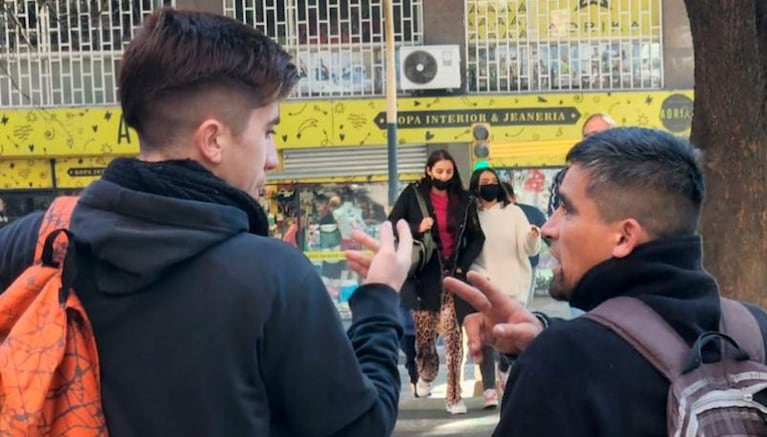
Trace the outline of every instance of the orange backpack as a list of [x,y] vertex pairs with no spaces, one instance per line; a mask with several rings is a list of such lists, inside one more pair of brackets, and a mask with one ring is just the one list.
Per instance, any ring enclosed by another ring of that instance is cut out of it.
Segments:
[[77,201],[77,197],[58,197],[45,214],[40,228],[33,265],[25,270],[0,296],[0,436],[62,436],[75,437],[108,436],[101,403],[99,365],[96,345],[90,323],[80,301],[71,289],[74,278],[74,257],[66,257],[67,250],[73,245],[72,237],[68,230],[71,215]]

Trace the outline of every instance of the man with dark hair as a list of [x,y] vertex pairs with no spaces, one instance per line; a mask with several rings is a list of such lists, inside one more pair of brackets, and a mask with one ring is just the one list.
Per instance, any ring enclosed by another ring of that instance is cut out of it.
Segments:
[[[110,436],[378,436],[392,433],[397,414],[400,384],[397,366],[400,326],[397,295],[410,267],[412,242],[406,223],[396,224],[401,243],[395,252],[392,224],[381,225],[381,243],[357,232],[352,238],[376,254],[372,258],[357,252],[348,252],[349,265],[365,279],[350,301],[353,319],[347,334],[315,268],[300,252],[277,239],[267,238],[268,222],[256,199],[269,171],[277,166],[274,130],[279,121],[279,104],[299,80],[288,53],[257,30],[222,16],[164,9],[151,14],[124,53],[119,82],[124,120],[137,131],[140,142],[140,159],[114,159],[100,179],[84,190],[72,215],[71,230],[75,239],[78,274],[73,286],[93,326],[100,365],[103,409]],[[32,263],[41,214],[37,212],[0,230],[0,291]]]
[[[524,213],[529,223],[541,228],[546,220],[545,214],[538,208],[532,205],[521,203],[519,203],[513,187],[510,182],[504,181],[502,184],[506,192],[509,197],[509,201],[518,206]],[[534,299],[534,291],[536,287],[536,272],[539,261],[539,255],[537,254],[529,258],[532,269],[532,273],[531,288],[527,302],[532,303]]]
[[[670,326],[690,346],[705,332],[720,330],[720,295],[715,279],[701,266],[702,242],[696,231],[704,195],[703,174],[696,149],[686,141],[660,131],[637,128],[614,128],[585,138],[567,154],[569,168],[559,189],[561,204],[541,230],[552,241],[551,254],[558,262],[550,289],[551,296],[589,311],[615,297],[637,297]],[[466,319],[471,352],[477,358],[483,341],[508,354],[520,354],[506,390],[501,418],[495,436],[666,436],[669,381],[641,353],[614,331],[586,316],[568,320],[553,320],[540,313],[533,315],[478,275],[468,276],[475,287],[446,278],[445,287],[463,297],[482,312]],[[757,319],[764,333],[767,317],[761,309],[748,305],[748,309]],[[656,318],[646,320],[647,326],[660,323]]]
[[[582,138],[586,138],[596,133],[609,129],[614,128],[616,125],[613,119],[608,115],[604,113],[595,113],[587,117],[582,127]],[[551,184],[549,200],[547,211],[548,217],[552,216],[559,205],[559,189],[567,169],[566,168],[559,171],[555,176]],[[570,313],[571,317],[576,317],[584,313],[582,310],[570,304]],[[546,238],[544,241],[548,241]]]

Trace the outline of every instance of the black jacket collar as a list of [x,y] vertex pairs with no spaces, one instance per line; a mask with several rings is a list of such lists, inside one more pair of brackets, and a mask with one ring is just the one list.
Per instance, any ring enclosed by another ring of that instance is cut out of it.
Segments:
[[653,241],[637,247],[629,256],[620,259],[612,258],[597,265],[588,271],[576,286],[571,296],[571,306],[588,311],[610,298],[618,296],[630,296],[639,298],[649,305],[674,327],[683,337],[693,341],[702,330],[718,329],[720,315],[719,292],[715,279],[702,266],[702,241],[698,235]]

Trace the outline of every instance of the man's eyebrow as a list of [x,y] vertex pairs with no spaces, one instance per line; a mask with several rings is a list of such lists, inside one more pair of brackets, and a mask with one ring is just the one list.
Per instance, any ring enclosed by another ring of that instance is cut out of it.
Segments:
[[276,125],[280,124],[280,116],[278,116],[269,122],[270,125]]

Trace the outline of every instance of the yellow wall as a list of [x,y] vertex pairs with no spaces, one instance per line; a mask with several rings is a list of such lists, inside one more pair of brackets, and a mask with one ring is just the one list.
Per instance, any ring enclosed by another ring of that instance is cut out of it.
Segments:
[[[582,121],[593,112],[607,112],[620,124],[668,129],[679,135],[688,135],[692,111],[692,91],[660,91],[596,93],[564,93],[552,94],[403,98],[398,101],[398,138],[402,144],[446,144],[470,141],[470,125],[474,122],[491,123],[492,130],[491,158],[515,165],[557,165],[566,151],[580,136]],[[139,151],[136,133],[122,126],[119,108],[92,107],[88,108],[63,108],[0,110],[0,188],[28,188],[29,183],[50,187],[50,169],[49,158],[57,158],[56,175],[59,187],[80,187],[99,175],[87,176],[90,168],[104,167],[112,157],[134,155]],[[282,123],[278,128],[278,148],[335,147],[386,144],[385,99],[340,99],[317,101],[288,101],[281,106]]]

